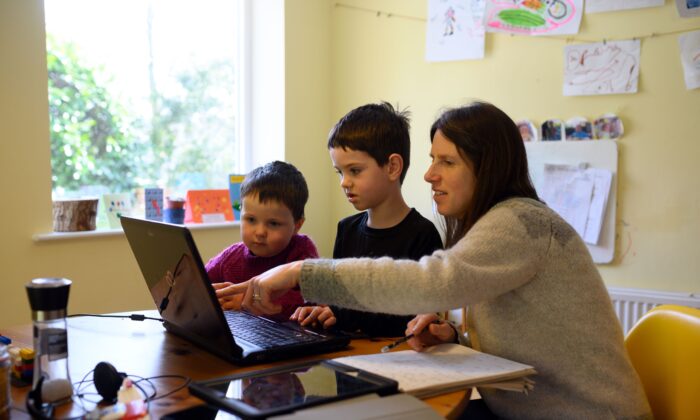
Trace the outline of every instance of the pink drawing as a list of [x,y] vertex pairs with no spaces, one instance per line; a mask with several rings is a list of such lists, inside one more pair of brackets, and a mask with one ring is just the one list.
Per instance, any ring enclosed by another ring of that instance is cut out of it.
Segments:
[[486,20],[486,26],[492,28],[514,33],[539,35],[551,32],[569,23],[577,14],[578,10],[573,0],[513,0],[509,1],[493,0],[492,5],[488,10]]

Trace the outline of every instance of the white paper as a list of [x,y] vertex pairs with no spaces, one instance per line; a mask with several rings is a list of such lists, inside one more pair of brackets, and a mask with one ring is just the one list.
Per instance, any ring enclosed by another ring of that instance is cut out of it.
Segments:
[[664,0],[586,0],[585,11],[587,13],[595,13],[631,9],[643,8],[660,6],[664,6]]
[[585,175],[589,176],[593,181],[594,185],[592,198],[588,215],[585,232],[583,238],[586,243],[594,245],[598,245],[603,224],[609,196],[612,184],[612,172],[604,169],[589,168],[585,170]]
[[590,44],[566,46],[564,56],[565,62],[563,96],[595,95],[627,93],[636,93],[639,74],[640,50],[640,40],[628,40]]
[[587,168],[570,165],[545,164],[541,196],[547,205],[555,211],[571,225],[583,239],[587,243],[594,245],[599,243],[609,196],[612,184],[612,172],[608,170],[595,168]]
[[484,35],[483,16],[485,4],[485,0],[430,0],[428,4],[428,20],[426,28],[426,60],[431,62],[473,59],[480,59],[484,57]]
[[686,18],[691,17],[695,17],[700,16],[700,0],[676,0],[677,8],[680,16]]
[[582,176],[582,172],[579,168],[569,165],[559,165],[545,164],[541,197],[548,206],[555,211],[574,228],[583,239],[593,194],[594,182],[587,177]]
[[578,33],[583,11],[583,0],[486,0],[485,23],[487,32],[502,32],[514,34],[533,35],[561,35]]
[[700,88],[700,31],[694,31],[679,36],[679,41],[681,60],[683,65],[686,88],[689,90]]

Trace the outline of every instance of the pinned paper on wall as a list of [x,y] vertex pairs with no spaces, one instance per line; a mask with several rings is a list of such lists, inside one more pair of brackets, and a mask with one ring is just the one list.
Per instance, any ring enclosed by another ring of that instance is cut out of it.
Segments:
[[694,31],[679,36],[679,42],[681,59],[684,71],[684,76],[686,87],[688,90],[700,88],[700,31]]
[[145,216],[147,220],[163,221],[163,188],[146,188],[144,191],[145,211]]
[[480,59],[484,57],[484,38],[485,32],[483,22],[483,17],[485,6],[485,0],[428,0],[428,20],[426,28],[426,60],[431,62],[473,59]]
[[[613,140],[596,140],[592,141],[534,142],[524,143],[528,159],[528,170],[539,197],[549,205],[550,198],[545,199],[544,187],[545,177],[545,165],[551,164],[564,165],[564,172],[569,165],[571,172],[576,173],[581,169],[593,174],[593,188],[588,215],[586,217],[586,226],[583,230],[583,237],[595,263],[611,263],[614,259],[616,239],[616,184],[618,153],[618,142]],[[601,169],[608,172],[601,176],[611,180],[608,188],[604,185],[595,183],[598,178],[592,169]],[[601,208],[602,217],[600,230],[596,244],[594,234],[597,229],[596,215]],[[608,190],[606,203],[605,196],[597,195]]]
[[185,214],[185,223],[216,223],[234,220],[233,211],[229,195],[229,191],[225,189],[219,190],[189,190],[186,195]]
[[486,0],[485,23],[487,32],[502,32],[514,34],[533,35],[553,35],[578,34],[583,10],[583,0]]
[[573,227],[586,243],[597,245],[599,241],[612,181],[612,172],[604,169],[588,168],[584,165],[579,166],[560,164],[544,164],[544,177],[540,196],[547,205],[555,211]]
[[103,195],[103,201],[109,224],[111,229],[116,229],[122,227],[119,218],[122,216],[129,216],[132,211],[132,204],[131,195],[127,193],[112,193]]
[[626,93],[636,93],[639,74],[640,50],[640,40],[627,40],[601,43],[566,46],[564,56],[565,63],[563,92],[564,96],[596,95]]
[[229,174],[229,194],[234,216],[234,220],[240,220],[240,213],[242,206],[241,189],[241,185],[245,178],[245,175]]
[[665,0],[586,0],[585,9],[585,13],[596,13],[632,9],[645,8],[650,7],[663,6]]
[[700,0],[676,0],[676,5],[680,16],[685,18],[694,17],[700,16]]

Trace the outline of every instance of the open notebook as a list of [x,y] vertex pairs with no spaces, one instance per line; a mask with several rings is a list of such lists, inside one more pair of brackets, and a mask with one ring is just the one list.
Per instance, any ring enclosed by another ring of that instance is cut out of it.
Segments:
[[418,397],[423,398],[473,387],[492,387],[507,390],[525,392],[534,388],[534,382],[526,376],[536,374],[534,367],[477,351],[459,344],[441,344],[419,353],[412,350],[366,355],[336,358],[334,361],[396,380],[399,384],[399,390]]

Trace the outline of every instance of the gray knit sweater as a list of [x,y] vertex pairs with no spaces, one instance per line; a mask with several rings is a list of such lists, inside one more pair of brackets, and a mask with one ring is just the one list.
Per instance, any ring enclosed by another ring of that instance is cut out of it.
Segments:
[[651,413],[640,382],[624,349],[622,332],[603,282],[583,242],[573,229],[553,211],[535,200],[519,198],[501,202],[481,218],[461,241],[448,250],[438,251],[417,261],[382,259],[306,260],[303,266],[300,285],[303,296],[309,300],[361,310],[399,314],[435,312],[470,305],[470,334],[477,339],[481,351],[531,365],[538,371],[535,388],[529,395],[485,388],[479,390],[490,409],[503,418],[630,419],[651,418]]

